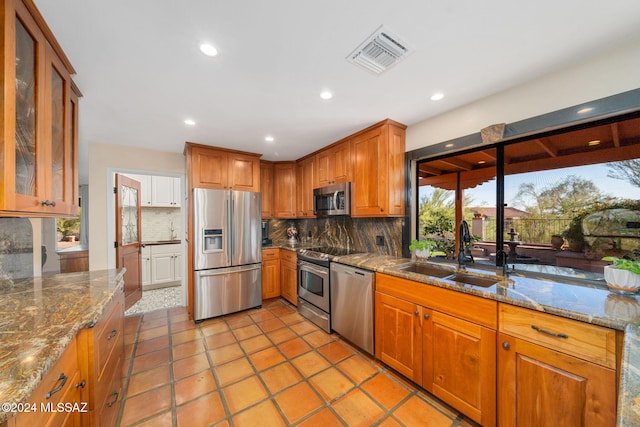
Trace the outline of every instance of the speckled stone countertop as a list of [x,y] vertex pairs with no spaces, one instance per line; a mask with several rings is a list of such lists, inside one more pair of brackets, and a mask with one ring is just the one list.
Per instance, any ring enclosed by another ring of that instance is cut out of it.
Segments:
[[[450,289],[569,318],[624,331],[624,340],[619,393],[617,426],[640,426],[640,296],[610,292],[607,288],[570,280],[560,282],[552,278],[540,278],[533,274],[529,277],[512,274],[505,277],[495,271],[476,268],[472,265],[467,265],[466,272],[497,279],[497,283],[489,287],[483,287],[459,284],[447,280],[437,279],[421,274],[404,271],[397,268],[400,264],[409,263],[410,259],[366,254],[355,254],[333,258],[336,262]],[[455,264],[438,265],[454,272],[460,271]]]
[[[124,269],[63,274],[34,278],[0,282],[0,403],[25,403],[51,366],[57,361],[73,338],[80,329],[97,321],[117,290],[123,286]],[[0,424],[6,420],[10,414],[0,411]]]

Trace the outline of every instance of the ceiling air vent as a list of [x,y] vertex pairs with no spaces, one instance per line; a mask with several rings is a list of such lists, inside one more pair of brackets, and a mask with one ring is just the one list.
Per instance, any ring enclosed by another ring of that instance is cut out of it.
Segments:
[[380,74],[406,57],[411,51],[403,41],[398,37],[390,33],[384,26],[380,26],[377,30],[350,54],[347,58],[348,61],[365,69],[375,74]]

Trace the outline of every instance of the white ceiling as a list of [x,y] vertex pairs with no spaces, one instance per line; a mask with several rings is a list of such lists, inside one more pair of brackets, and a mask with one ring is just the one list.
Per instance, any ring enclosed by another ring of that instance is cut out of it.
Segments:
[[[260,153],[268,160],[293,160],[387,117],[409,125],[511,87],[619,45],[640,39],[640,0],[542,0],[525,2],[509,0],[402,0],[390,1],[368,0],[186,0],[34,0],[77,71],[76,82],[83,93],[80,112],[81,182],[87,182],[87,147],[89,142],[127,145],[181,153],[186,141]],[[415,49],[409,57],[381,75],[373,75],[346,61],[346,56],[382,24]],[[198,52],[199,44],[206,41],[216,46],[220,54],[213,59]],[[322,101],[318,94],[326,88],[335,93],[334,99]],[[446,97],[434,103],[429,96],[441,90]],[[189,117],[198,123],[190,128],[182,122]],[[271,134],[276,141],[268,145],[263,139]]]

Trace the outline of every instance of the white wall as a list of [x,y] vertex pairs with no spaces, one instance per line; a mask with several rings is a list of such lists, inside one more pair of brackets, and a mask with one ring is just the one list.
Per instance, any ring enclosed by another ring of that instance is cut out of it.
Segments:
[[113,171],[118,171],[135,173],[140,172],[158,172],[158,175],[181,175],[185,173],[186,160],[183,154],[136,148],[118,145],[90,142],[89,147],[89,209],[90,213],[89,224],[89,270],[98,270],[115,266],[109,264],[109,260],[115,259],[113,245],[113,233],[114,224],[110,224],[109,213],[113,206]]
[[478,132],[483,128],[498,123],[510,123],[634,89],[640,88],[640,41],[601,54],[597,54],[589,60],[575,64],[560,71],[547,75],[511,89],[496,94],[459,108],[409,126],[407,130],[406,149],[408,151]]

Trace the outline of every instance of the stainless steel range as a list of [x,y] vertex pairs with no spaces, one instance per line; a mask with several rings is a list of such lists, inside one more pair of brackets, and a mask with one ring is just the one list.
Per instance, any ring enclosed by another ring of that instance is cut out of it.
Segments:
[[330,279],[329,268],[331,260],[336,256],[340,256],[352,254],[357,252],[353,250],[349,249],[326,247],[317,247],[319,248],[301,249],[298,250],[297,275],[298,273],[298,309],[299,313],[329,333],[331,331],[330,318]]

